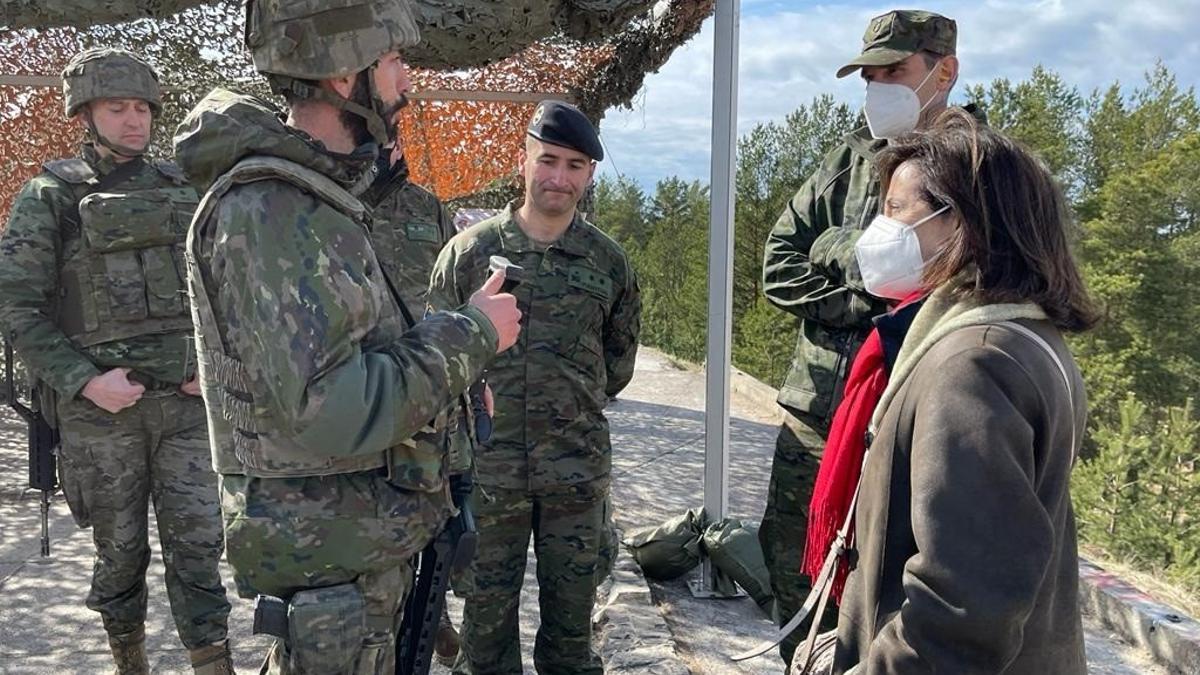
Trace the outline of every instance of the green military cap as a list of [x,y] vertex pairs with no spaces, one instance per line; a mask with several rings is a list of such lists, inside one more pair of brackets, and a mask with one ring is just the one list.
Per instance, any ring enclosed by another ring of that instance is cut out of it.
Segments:
[[841,78],[865,66],[885,66],[897,63],[921,51],[926,51],[939,55],[950,55],[956,53],[957,26],[954,20],[932,12],[919,10],[895,10],[872,19],[863,36],[863,49],[860,55],[837,71],[837,77]]

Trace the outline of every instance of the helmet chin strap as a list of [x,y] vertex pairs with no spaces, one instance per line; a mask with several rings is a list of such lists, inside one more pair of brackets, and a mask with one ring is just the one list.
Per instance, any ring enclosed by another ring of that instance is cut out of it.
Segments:
[[398,136],[398,131],[394,116],[409,103],[408,98],[402,93],[397,101],[391,105],[386,104],[379,93],[374,76],[376,65],[372,65],[365,74],[367,78],[369,96],[373,112],[384,125],[386,136],[386,143],[375,139],[382,145],[389,145],[395,142]]
[[366,77],[369,101],[365,104],[341,96],[330,90],[293,77],[278,76],[270,79],[273,91],[278,94],[289,92],[300,99],[317,100],[359,117],[364,121],[367,130],[373,141],[381,148],[395,141],[398,133],[394,119],[395,114],[409,103],[408,97],[401,95],[398,101],[391,105],[384,103],[373,78],[377,63],[360,72],[360,76]]
[[351,99],[345,98],[332,91],[295,78],[281,79],[278,94],[286,90],[303,99],[322,101],[340,110],[363,118],[368,132],[376,144],[381,147],[391,142],[396,137],[395,125],[389,121],[398,109],[408,103],[406,98],[392,106],[387,106],[381,99],[375,86],[373,75],[375,64],[361,74],[367,78],[369,95],[369,107]]
[[93,120],[90,111],[84,115],[89,133],[92,140],[116,154],[127,159],[133,159],[143,156],[146,152],[146,148],[139,150],[113,142],[106,138],[100,133]]

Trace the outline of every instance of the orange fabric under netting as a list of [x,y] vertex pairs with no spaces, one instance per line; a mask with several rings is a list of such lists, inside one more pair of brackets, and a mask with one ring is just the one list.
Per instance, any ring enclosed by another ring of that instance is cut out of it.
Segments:
[[445,101],[417,101],[406,111],[401,122],[401,131],[413,181],[428,187],[444,200],[474,193],[485,187],[494,179],[512,172],[517,167],[517,154],[521,146],[527,121],[533,110],[534,103],[516,103]]
[[38,173],[43,162],[50,159],[69,156],[73,153],[81,133],[81,128],[63,119],[61,94],[56,90],[41,88],[0,87],[0,159],[0,215],[4,216],[0,224],[2,229],[13,200],[25,182]]
[[[526,123],[535,103],[476,101],[422,101],[416,101],[402,114],[401,129],[414,181],[429,186],[442,200],[475,193],[496,178],[514,171]],[[78,126],[62,118],[61,95],[56,89],[0,86],[0,217],[5,221],[13,199],[23,184],[36,173],[45,160],[72,155],[81,133]],[[612,54],[609,46],[585,47],[574,44],[538,43],[511,57],[484,68],[447,72],[412,69],[413,90],[428,90],[556,92],[571,91]],[[70,38],[29,44],[22,57],[0,58],[0,73],[56,72],[75,47]]]
[[[0,218],[0,229],[5,221],[13,199],[24,183],[38,172],[42,163],[46,160],[70,155],[73,151],[81,130],[63,119],[63,104],[60,92],[54,89],[30,87],[0,86]],[[57,72],[77,47],[75,38],[62,31],[48,31],[44,33],[26,32],[21,36],[19,49],[16,36],[4,36],[4,49],[0,49],[0,74],[33,74]]]

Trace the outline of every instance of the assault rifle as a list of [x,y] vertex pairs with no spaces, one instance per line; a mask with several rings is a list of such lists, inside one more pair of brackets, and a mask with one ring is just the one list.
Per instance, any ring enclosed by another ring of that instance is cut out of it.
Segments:
[[478,543],[478,536],[469,500],[473,485],[469,473],[450,477],[451,496],[459,512],[427,547],[421,552],[414,585],[405,604],[404,614],[397,640],[395,675],[424,675],[429,672],[435,639],[451,574],[465,571],[473,559]]
[[35,395],[31,392],[29,405],[23,404],[18,395],[14,372],[14,357],[11,345],[6,339],[4,343],[5,375],[5,384],[7,403],[28,425],[28,486],[41,492],[41,555],[47,558],[50,554],[49,521],[50,498],[58,488],[55,451],[59,443],[59,432],[49,424],[38,408]]

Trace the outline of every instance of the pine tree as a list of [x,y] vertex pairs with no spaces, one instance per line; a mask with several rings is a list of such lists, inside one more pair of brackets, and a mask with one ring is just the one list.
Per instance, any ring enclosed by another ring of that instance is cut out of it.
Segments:
[[756,126],[738,142],[737,197],[735,220],[734,284],[733,293],[733,361],[739,368],[774,385],[780,384],[787,369],[798,325],[795,318],[770,306],[763,297],[761,283],[764,244],[770,231],[803,181],[818,167],[822,159],[855,125],[855,114],[846,104],[836,104],[831,96],[823,95],[789,113],[782,124],[773,122]]
[[593,199],[595,206],[594,221],[608,234],[616,240],[630,253],[644,247],[650,235],[649,225],[646,214],[647,208],[647,197],[641,188],[631,179],[621,176],[614,178],[603,176],[595,184]]

